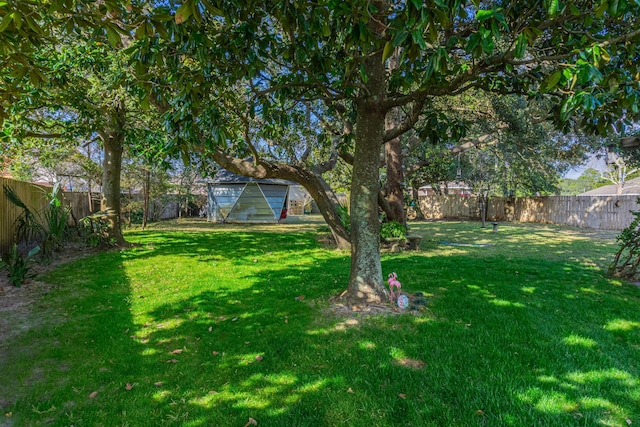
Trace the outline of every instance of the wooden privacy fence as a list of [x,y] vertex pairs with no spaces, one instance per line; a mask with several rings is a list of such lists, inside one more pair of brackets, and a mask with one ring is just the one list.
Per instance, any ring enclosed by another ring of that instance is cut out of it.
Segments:
[[[514,221],[565,225],[590,228],[612,230],[620,230],[625,228],[633,221],[633,216],[630,211],[640,209],[637,202],[638,196],[624,195],[626,196],[553,196],[514,198],[490,198],[488,202],[487,221]],[[420,207],[426,219],[480,219],[480,205],[478,197],[452,196],[424,196],[419,199]]]
[[[15,223],[22,210],[14,205],[5,197],[3,189],[5,185],[12,188],[29,209],[35,212],[40,212],[47,206],[48,200],[47,194],[53,191],[51,187],[43,186],[11,179],[0,177],[0,253],[6,252],[14,242],[15,227]],[[89,214],[89,201],[87,193],[63,193],[63,201],[67,206],[71,206],[73,217],[80,219]]]

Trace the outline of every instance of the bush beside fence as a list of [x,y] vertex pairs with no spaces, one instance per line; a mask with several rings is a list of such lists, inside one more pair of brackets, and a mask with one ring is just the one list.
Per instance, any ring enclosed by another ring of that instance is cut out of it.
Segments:
[[[549,224],[554,224],[590,228],[612,230],[621,230],[627,227],[633,220],[633,216],[630,211],[638,209],[637,196],[624,195],[626,196],[553,196],[514,198],[489,198],[487,214],[487,221],[514,221]],[[480,219],[480,207],[479,198],[452,195],[450,196],[424,196],[419,199],[420,207],[426,219]]]
[[[14,205],[5,197],[3,189],[5,185],[12,188],[29,209],[35,212],[40,212],[46,207],[48,200],[46,194],[51,192],[53,188],[49,187],[0,177],[0,253],[4,253],[9,250],[14,242],[15,226],[15,222],[22,210]],[[71,206],[73,217],[79,219],[89,214],[89,202],[87,193],[63,193],[63,203],[68,206]]]

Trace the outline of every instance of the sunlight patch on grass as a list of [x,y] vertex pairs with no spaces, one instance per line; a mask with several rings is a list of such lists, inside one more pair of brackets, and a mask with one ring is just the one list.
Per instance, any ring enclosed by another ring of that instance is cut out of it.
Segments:
[[331,383],[328,379],[322,379],[311,383],[306,384],[298,388],[298,392],[303,393],[317,392],[324,388]]
[[328,335],[333,332],[331,329],[327,328],[318,328],[320,329],[315,329],[306,331],[306,334],[312,336],[324,335]]
[[566,345],[579,346],[587,348],[591,348],[597,346],[597,342],[595,340],[583,337],[576,335],[571,335],[564,338],[563,341]]
[[371,350],[376,349],[376,344],[371,341],[361,341],[359,344],[360,349],[365,350]]
[[608,370],[583,372],[576,372],[565,375],[565,378],[579,384],[601,384],[607,382],[613,381],[617,383],[616,385],[630,388],[637,387],[639,383],[637,379],[627,372],[613,368]]
[[252,393],[240,393],[240,395],[235,396],[237,401],[233,406],[235,408],[254,409],[265,409],[269,407],[272,402],[268,399],[262,398],[262,390],[256,390]]
[[492,304],[501,307],[512,307],[523,308],[527,307],[523,304],[518,302],[513,302],[501,299],[495,298],[488,301]]
[[542,376],[537,377],[538,381],[545,383],[557,383],[558,381],[559,380],[555,377],[550,375],[542,375]]
[[335,325],[334,328],[335,331],[345,331],[349,328],[352,328],[356,326],[360,323],[358,319],[353,318],[349,318],[343,322],[340,322]]
[[167,390],[161,390],[153,394],[153,399],[159,402],[163,402],[165,401],[172,395],[171,391]]
[[616,319],[607,323],[605,327],[606,330],[616,332],[630,331],[634,329],[640,328],[640,322],[635,322],[627,320],[621,319]]
[[519,395],[519,398],[526,403],[535,406],[535,408],[542,412],[553,414],[558,414],[576,411],[579,407],[577,402],[569,398],[563,393],[551,390],[552,391],[544,391],[536,387],[530,389],[526,392]]
[[415,316],[414,323],[419,324],[430,323],[435,322],[435,319],[431,317],[427,317],[426,315],[422,315],[424,316],[416,317]]
[[395,347],[391,347],[390,352],[390,356],[397,361],[398,360],[406,358],[404,351]]
[[620,408],[615,405],[608,400],[602,398],[596,397],[585,397],[580,399],[581,406],[587,409],[595,409],[600,408],[612,410],[616,409],[619,410]]
[[536,289],[535,287],[522,287],[521,290],[522,291],[526,293],[532,294],[535,293]]
[[143,356],[150,356],[154,355],[158,353],[157,349],[153,348],[145,348],[140,354]]

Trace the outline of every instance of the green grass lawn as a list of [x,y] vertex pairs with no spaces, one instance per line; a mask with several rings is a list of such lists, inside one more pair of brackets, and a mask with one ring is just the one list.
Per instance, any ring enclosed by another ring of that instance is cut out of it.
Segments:
[[[640,288],[605,276],[604,272],[616,246],[611,234],[588,233],[574,228],[521,224],[501,224],[497,234],[474,223],[416,223],[410,231],[424,236],[422,251],[383,255],[383,273],[396,271],[405,291],[428,294],[428,308],[421,314],[339,317],[327,312],[328,299],[345,288],[349,272],[349,256],[318,244],[318,223],[249,227],[214,226],[191,222],[172,223],[126,234],[136,248],[99,254],[66,264],[38,279],[53,285],[37,299],[20,325],[32,325],[0,341],[0,425],[119,426],[244,426],[251,416],[261,426],[432,426],[640,426]],[[490,243],[489,247],[440,245],[442,241],[467,244]]]

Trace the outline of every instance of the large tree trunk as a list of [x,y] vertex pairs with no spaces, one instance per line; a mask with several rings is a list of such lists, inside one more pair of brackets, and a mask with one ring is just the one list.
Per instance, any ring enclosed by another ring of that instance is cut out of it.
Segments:
[[[403,165],[402,143],[399,136],[389,141],[385,144],[385,160],[387,180],[386,183],[386,198],[387,202],[385,210],[386,217],[390,221],[396,221],[402,224],[406,227],[406,218],[404,208],[404,199],[403,188],[405,179]],[[385,125],[387,130],[397,127],[401,121],[400,112],[397,108],[388,112],[385,119]],[[392,71],[398,67],[400,53],[400,49],[396,48],[395,52],[391,56],[387,62],[387,67],[388,71]]]
[[385,128],[385,113],[381,104],[384,99],[385,83],[385,71],[380,54],[370,56],[363,62],[368,78],[367,87],[370,95],[357,101],[356,139],[351,190],[351,275],[347,294],[350,299],[355,299],[365,302],[374,302],[379,303],[387,300],[387,292],[383,284],[380,256],[380,241],[378,213],[379,175],[379,160]]
[[388,221],[397,221],[406,226],[406,221],[404,209],[404,194],[403,192],[404,178],[402,148],[400,138],[395,138],[385,144],[385,158],[387,177],[386,190],[386,198],[389,209],[385,211]]
[[103,141],[104,151],[101,206],[101,210],[107,213],[107,219],[109,223],[109,236],[116,245],[123,246],[127,245],[121,230],[121,205],[120,182],[124,141],[124,131],[123,131],[125,116],[124,107],[119,105],[112,112],[109,128],[100,134]]
[[149,213],[149,207],[150,185],[150,174],[151,176],[150,168],[145,168],[145,179],[143,189],[144,193],[143,210],[142,227],[141,225],[142,230],[145,230],[148,221]]

